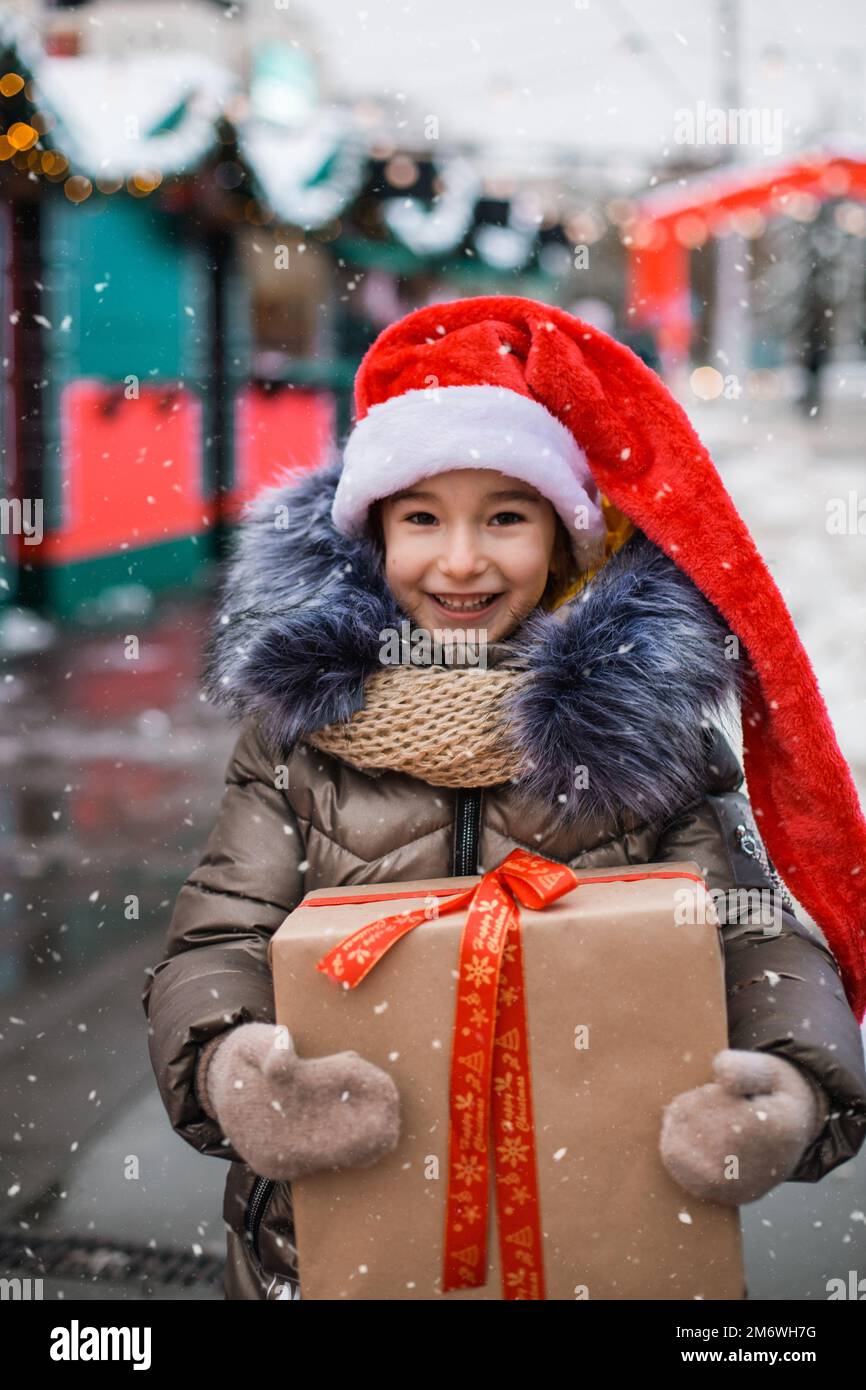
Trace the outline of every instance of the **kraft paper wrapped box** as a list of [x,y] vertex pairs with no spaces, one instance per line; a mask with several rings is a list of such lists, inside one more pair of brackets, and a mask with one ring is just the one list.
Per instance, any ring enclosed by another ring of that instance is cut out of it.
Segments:
[[[681,862],[578,871],[579,884],[539,910],[519,906],[544,1295],[548,1299],[744,1299],[739,1209],[693,1198],[667,1175],[658,1148],[663,1108],[676,1094],[712,1080],[711,1058],[728,1044],[722,942],[714,911],[697,863]],[[346,988],[317,969],[317,962],[352,932],[387,915],[412,911],[479,885],[476,877],[356,885],[310,892],[271,938],[269,956],[274,979],[276,1019],[290,1030],[300,1056],[313,1057],[352,1049],[391,1073],[401,1096],[401,1137],[396,1149],[370,1167],[312,1174],[292,1182],[301,1299],[502,1299],[501,1278],[493,1157],[490,1163],[486,1284],[442,1292],[449,1160],[449,1094],[460,946],[467,908],[425,920],[397,941],[354,988]]]

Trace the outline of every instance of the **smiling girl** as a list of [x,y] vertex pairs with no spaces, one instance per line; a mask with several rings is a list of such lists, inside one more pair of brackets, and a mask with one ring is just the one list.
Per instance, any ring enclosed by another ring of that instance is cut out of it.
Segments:
[[[224,1212],[228,1229],[228,1298],[298,1296],[290,1180],[315,1171],[373,1164],[399,1142],[401,1100],[390,1074],[352,1051],[301,1059],[275,1026],[268,940],[310,888],[481,873],[521,845],[576,869],[696,859],[711,892],[758,888],[778,905],[779,930],[770,935],[744,912],[722,924],[730,1046],[714,1057],[704,1085],[671,1098],[659,1130],[659,1155],[670,1176],[691,1194],[730,1205],[753,1201],[782,1181],[814,1182],[858,1152],[866,1132],[866,1073],[858,1023],[866,1005],[865,906],[866,825],[812,672],[780,595],[697,436],[658,378],[622,345],[560,310],[515,297],[485,297],[425,307],[384,331],[366,354],[355,383],[356,422],[339,458],[260,497],[241,528],[210,645],[208,690],[243,722],[214,831],[178,897],[164,954],[144,992],[153,1067],[173,1128],[202,1153],[230,1160]],[[382,668],[381,633],[405,620],[446,632],[471,624],[487,636],[486,670]],[[740,762],[718,726],[733,699],[741,700],[750,803]],[[763,841],[825,937],[801,923]]]

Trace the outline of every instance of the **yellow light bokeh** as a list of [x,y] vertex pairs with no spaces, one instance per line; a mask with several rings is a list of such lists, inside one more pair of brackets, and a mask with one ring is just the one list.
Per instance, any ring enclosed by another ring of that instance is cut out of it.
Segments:
[[563,229],[567,237],[575,246],[584,245],[591,245],[598,241],[605,233],[606,229],[605,224],[601,216],[595,209],[588,207],[569,215],[564,224]]
[[411,187],[417,182],[419,171],[416,162],[408,155],[401,154],[393,157],[386,166],[384,173],[387,180],[392,187],[403,189]]
[[818,198],[808,192],[794,192],[788,198],[783,210],[793,220],[804,223],[813,221],[817,216],[821,206]]
[[5,97],[11,97],[18,94],[23,88],[25,84],[25,80],[19,74],[12,72],[6,72],[0,79],[0,94]]
[[143,194],[148,194],[154,191],[162,182],[162,175],[157,169],[142,169],[134,173],[129,181],[131,191]]
[[738,234],[748,239],[755,239],[761,236],[766,228],[765,218],[758,209],[750,208],[745,208],[732,213],[731,218],[734,231]]
[[668,243],[669,235],[666,227],[660,222],[655,222],[650,219],[645,219],[636,223],[633,229],[633,243],[638,249],[658,251]]
[[770,368],[759,368],[749,372],[746,378],[746,389],[749,399],[766,400],[771,400],[779,398],[781,394],[781,384],[777,373]]
[[64,193],[71,202],[78,204],[84,202],[90,195],[93,189],[91,181],[83,175],[71,175],[64,184]]
[[614,197],[606,204],[605,213],[609,221],[619,227],[628,227],[637,218],[637,206],[633,200],[623,197]]
[[720,396],[724,388],[724,379],[721,373],[715,368],[711,366],[701,366],[692,372],[690,378],[690,386],[695,395],[702,400],[713,400]]
[[708,237],[708,228],[704,219],[692,213],[687,213],[678,218],[675,225],[675,236],[680,245],[688,249],[697,249],[704,245]]
[[39,134],[34,127],[25,122],[14,122],[7,132],[8,140],[17,151],[27,151],[38,140]]
[[850,235],[861,237],[866,236],[866,208],[859,204],[851,202],[847,202],[837,206],[834,211],[834,220],[839,228]]
[[42,155],[42,166],[43,172],[48,179],[56,180],[67,175],[69,167],[69,162],[67,157],[58,151],[45,151]]
[[254,199],[249,199],[246,204],[244,210],[245,219],[251,224],[260,226],[265,225],[269,218],[262,206]]

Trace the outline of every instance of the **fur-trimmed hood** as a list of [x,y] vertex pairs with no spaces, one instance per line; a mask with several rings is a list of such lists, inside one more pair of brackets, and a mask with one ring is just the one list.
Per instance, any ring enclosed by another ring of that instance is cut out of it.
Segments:
[[[705,730],[742,691],[749,662],[728,656],[729,625],[686,574],[642,532],[637,530],[581,592],[550,614],[536,609],[509,638],[488,647],[487,665],[523,668],[532,678],[520,683],[508,704],[506,728],[515,750],[515,784],[520,792],[549,801],[552,811],[580,815],[632,813],[642,819],[674,810],[701,793],[706,761]],[[205,681],[208,695],[239,718],[255,717],[272,747],[284,755],[300,738],[328,724],[345,722],[364,705],[364,679],[380,670],[381,629],[398,628],[406,616],[386,585],[378,549],[368,537],[348,538],[334,529],[330,509],[342,464],[336,455],[324,467],[259,493],[236,534],[208,647]],[[587,769],[586,785],[575,791],[575,768]]]

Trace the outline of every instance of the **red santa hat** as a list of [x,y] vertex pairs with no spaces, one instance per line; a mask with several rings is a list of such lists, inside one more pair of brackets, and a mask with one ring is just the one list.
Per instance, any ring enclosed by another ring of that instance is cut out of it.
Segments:
[[349,535],[361,532],[371,503],[427,477],[456,468],[488,468],[528,482],[549,499],[564,522],[580,567],[587,570],[603,556],[606,527],[599,494],[584,450],[573,433],[529,386],[521,358],[508,362],[513,349],[493,316],[455,321],[455,311],[470,305],[532,303],[528,301],[489,299],[464,300],[415,312],[382,332],[364,357],[355,380],[356,423],[344,447],[342,472],[331,513],[336,528]]
[[784,600],[685,412],[653,371],[623,344],[563,310],[521,297],[483,296],[423,307],[385,329],[367,350],[355,379],[356,421],[347,441],[331,518],[339,531],[353,535],[362,528],[371,502],[433,474],[460,467],[487,467],[525,480],[548,497],[569,528],[576,554],[589,566],[604,545],[601,493],[675,561],[723,616],[744,647],[751,668],[743,701],[744,770],[759,830],[778,871],[823,932],[839,964],[849,1001],[859,1021],[866,1015],[866,826],[851,772],[839,748],[823,697]]

